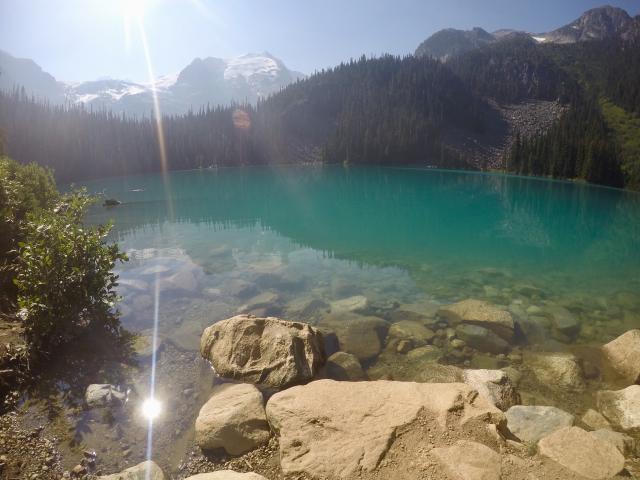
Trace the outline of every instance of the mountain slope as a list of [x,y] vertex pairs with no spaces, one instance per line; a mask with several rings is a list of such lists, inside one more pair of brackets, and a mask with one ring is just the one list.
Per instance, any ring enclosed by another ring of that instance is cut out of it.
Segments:
[[478,27],[468,31],[453,29],[445,29],[437,32],[419,45],[415,52],[415,56],[428,56],[445,61],[452,57],[494,42],[496,39],[493,35]]
[[213,58],[195,59],[177,75],[160,78],[154,86],[146,84],[114,79],[98,80],[72,84],[59,82],[31,60],[18,59],[0,50],[0,91],[10,91],[16,87],[24,87],[26,93],[56,104],[68,102],[96,109],[108,109],[114,112],[138,115],[150,115],[153,108],[153,87],[155,87],[164,114],[182,114],[192,109],[197,110],[209,104],[254,103],[278,91],[299,78],[304,78],[303,74],[289,70],[283,62],[269,53],[249,54],[229,59]]
[[64,101],[65,90],[63,85],[56,81],[54,77],[42,70],[33,60],[17,58],[0,49],[0,90],[9,91],[15,88],[19,88],[24,87],[25,91],[30,95],[56,103]]
[[462,54],[494,43],[498,41],[517,38],[522,39],[532,39],[539,43],[568,44],[588,41],[620,38],[624,40],[628,40],[640,38],[640,15],[633,18],[623,9],[607,6],[588,10],[576,20],[562,27],[547,33],[533,34],[511,29],[503,29],[490,33],[478,27],[471,30],[465,30],[447,29],[437,32],[420,44],[415,52],[415,56],[430,56],[445,61]]

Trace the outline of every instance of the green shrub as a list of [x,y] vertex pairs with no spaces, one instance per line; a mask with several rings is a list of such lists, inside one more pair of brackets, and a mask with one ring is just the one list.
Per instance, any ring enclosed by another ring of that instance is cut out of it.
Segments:
[[18,243],[24,240],[22,226],[28,216],[46,208],[51,208],[59,198],[51,170],[33,164],[29,165],[22,165],[6,157],[0,157],[0,304],[0,310],[8,311],[8,306],[15,301],[16,292],[12,282],[15,266]]
[[104,240],[112,226],[87,227],[82,220],[88,206],[93,200],[83,190],[62,197],[55,208],[46,208],[28,215],[21,229],[24,240],[20,242],[15,283],[18,289],[19,316],[24,323],[26,336],[33,353],[47,355],[57,347],[77,337],[86,331],[104,329],[110,333],[117,333],[120,327],[119,318],[113,313],[117,296],[115,290],[117,276],[112,272],[117,261],[125,261],[126,257],[115,244],[107,245]]

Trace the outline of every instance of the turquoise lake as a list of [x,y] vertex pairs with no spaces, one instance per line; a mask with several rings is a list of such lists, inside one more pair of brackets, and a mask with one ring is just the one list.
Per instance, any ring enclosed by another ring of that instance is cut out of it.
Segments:
[[[346,309],[393,324],[406,318],[421,318],[430,329],[429,338],[398,347],[390,338],[370,341],[365,332],[356,340],[362,366],[369,379],[423,380],[435,363],[466,368],[515,368],[523,378],[520,387],[523,403],[559,405],[578,413],[594,402],[594,392],[604,384],[591,350],[640,324],[640,194],[573,183],[501,175],[405,168],[325,167],[273,169],[264,167],[175,172],[168,174],[117,178],[85,183],[89,191],[122,201],[118,207],[93,206],[89,219],[91,223],[114,222],[110,238],[129,254],[129,262],[119,265],[122,322],[126,328],[149,337],[156,321],[163,349],[157,354],[157,395],[165,403],[166,415],[156,428],[155,451],[169,469],[175,469],[193,443],[193,421],[216,379],[208,365],[198,356],[199,341],[204,327],[242,312],[304,321],[323,327],[328,317]],[[471,298],[485,301],[510,311],[520,328],[511,350],[502,355],[454,345],[455,330],[434,313],[441,305]],[[93,417],[90,431],[77,430],[78,445],[101,444],[103,461],[115,469],[144,458],[146,429],[136,416],[135,406],[147,395],[151,361],[143,357],[140,366],[126,374],[122,384],[133,393],[116,430]],[[586,382],[578,393],[557,389],[528,374],[527,355],[540,351],[570,352],[585,361]],[[86,383],[113,381],[108,375],[94,374]],[[562,329],[557,321],[576,324]]]

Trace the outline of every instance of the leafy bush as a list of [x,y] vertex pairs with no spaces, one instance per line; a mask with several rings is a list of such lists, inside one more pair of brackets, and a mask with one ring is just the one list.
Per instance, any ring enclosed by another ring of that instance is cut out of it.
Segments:
[[18,288],[19,315],[24,323],[27,340],[38,353],[44,354],[78,336],[85,330],[105,329],[113,333],[119,329],[119,321],[113,310],[117,297],[115,290],[117,277],[112,270],[118,260],[125,261],[126,257],[115,244],[107,245],[104,240],[112,226],[87,227],[81,222],[88,206],[93,200],[83,190],[64,196],[54,209],[42,209],[39,213],[29,216],[23,227],[25,241],[20,243],[17,275],[15,281]]
[[16,292],[12,282],[18,243],[24,240],[22,226],[28,215],[52,206],[59,198],[51,170],[33,164],[29,165],[21,165],[10,159],[5,157],[0,159],[0,233],[0,298],[0,310],[7,310],[8,306],[15,298]]

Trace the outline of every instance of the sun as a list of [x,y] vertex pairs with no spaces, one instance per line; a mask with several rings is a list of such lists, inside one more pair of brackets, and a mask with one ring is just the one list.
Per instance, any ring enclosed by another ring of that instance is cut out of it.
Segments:
[[150,0],[124,0],[124,13],[125,17],[132,19],[139,19],[143,17]]

